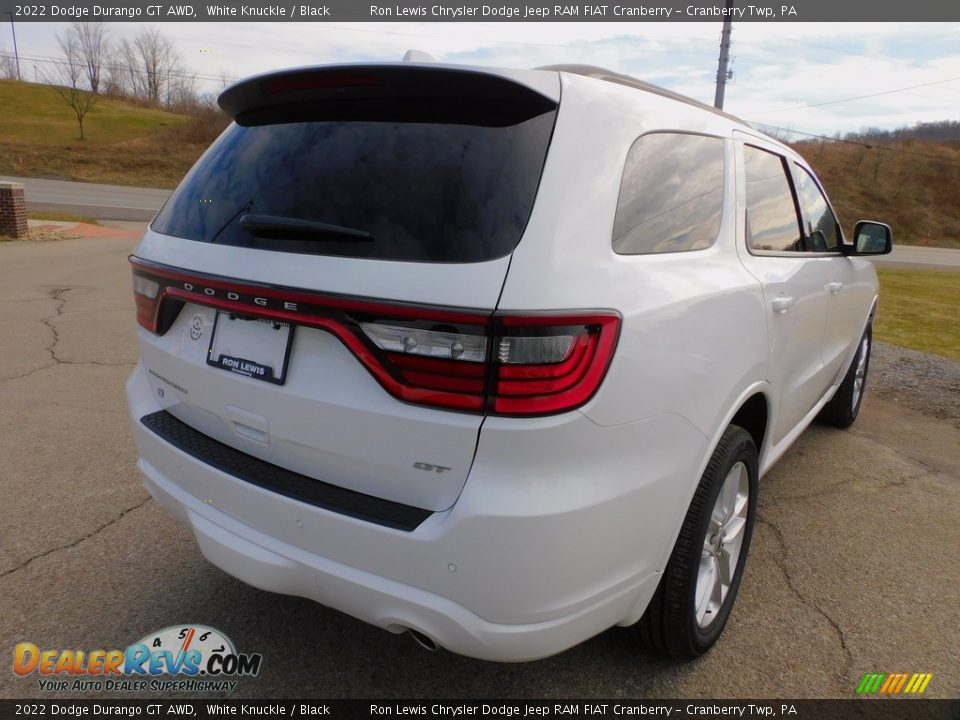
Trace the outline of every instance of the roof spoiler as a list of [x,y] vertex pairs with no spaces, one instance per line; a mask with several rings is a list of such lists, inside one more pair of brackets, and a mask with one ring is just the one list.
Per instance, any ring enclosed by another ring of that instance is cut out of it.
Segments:
[[462,102],[474,106],[486,104],[507,108],[513,107],[531,116],[557,108],[559,96],[559,83],[556,74],[539,73],[513,74],[509,71],[481,70],[408,62],[401,63],[316,66],[280,71],[252,77],[227,88],[218,98],[219,106],[233,119],[259,111],[305,104],[344,109],[347,105],[364,106],[392,104],[412,109],[418,104],[455,105]]

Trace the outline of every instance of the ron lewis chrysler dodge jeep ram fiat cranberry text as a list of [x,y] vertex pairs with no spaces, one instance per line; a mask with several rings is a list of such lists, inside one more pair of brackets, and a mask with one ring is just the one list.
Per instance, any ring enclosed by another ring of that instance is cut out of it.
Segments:
[[393,632],[412,631],[421,643],[491,660],[526,660],[560,652],[615,625],[629,627],[648,646],[676,658],[691,658],[709,649],[725,626],[746,563],[760,479],[816,415],[842,427],[854,422],[863,396],[877,296],[876,272],[862,256],[890,251],[889,227],[860,222],[849,245],[815,175],[797,154],[732,117],[628,77],[581,66],[512,70],[401,63],[318,67],[265,74],[227,88],[219,103],[235,121],[200,159],[160,211],[131,257],[141,359],[127,384],[140,467],[151,495],[190,529],[210,562],[255,587],[311,598]]

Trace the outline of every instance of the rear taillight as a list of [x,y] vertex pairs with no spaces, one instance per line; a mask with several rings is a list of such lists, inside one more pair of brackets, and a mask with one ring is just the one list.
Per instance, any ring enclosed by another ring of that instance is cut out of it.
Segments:
[[384,80],[378,77],[353,73],[333,73],[327,72],[292,75],[269,79],[262,83],[261,88],[264,95],[273,95],[291,92],[334,88],[377,87],[384,84]]
[[617,313],[592,313],[555,315],[513,315],[495,316],[498,328],[494,361],[495,379],[491,394],[491,412],[500,415],[541,415],[557,413],[580,406],[592,397],[606,373],[613,355],[619,331],[620,317]]
[[370,301],[189,274],[132,257],[138,324],[161,336],[172,325],[185,301],[201,304],[243,315],[271,318],[327,331],[338,337],[391,395],[407,402],[455,410],[512,416],[531,416],[561,413],[581,406],[595,394],[609,367],[619,334],[620,316],[616,312],[512,313],[486,313]]
[[159,291],[161,286],[158,280],[150,278],[137,272],[135,267],[133,277],[133,287],[137,313],[137,320],[140,325],[153,332],[158,332],[156,315],[159,304]]

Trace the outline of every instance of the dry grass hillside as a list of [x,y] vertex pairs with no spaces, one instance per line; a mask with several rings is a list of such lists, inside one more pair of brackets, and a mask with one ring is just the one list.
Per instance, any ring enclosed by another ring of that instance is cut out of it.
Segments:
[[225,123],[218,113],[207,112],[207,117],[193,118],[117,99],[101,98],[84,120],[86,138],[80,141],[76,119],[51,86],[0,79],[0,175],[21,175],[150,187],[174,187]]
[[[152,187],[174,187],[226,124],[226,117],[213,107],[198,108],[193,116],[178,115],[116,99],[102,98],[85,120],[87,139],[78,141],[77,123],[71,112],[50,86],[0,79],[0,175],[22,175]],[[843,142],[813,141],[793,144],[811,163],[825,184],[848,235],[857,219],[876,219],[890,223],[897,243],[950,247],[960,246],[960,139],[942,140],[960,135],[960,123],[945,123],[897,130],[875,141],[858,138],[872,147]]]
[[960,141],[939,142],[916,140],[905,140],[866,147],[842,142],[804,142],[792,144],[812,165],[826,188],[848,236],[859,218],[885,221],[893,227],[895,243],[960,248]]

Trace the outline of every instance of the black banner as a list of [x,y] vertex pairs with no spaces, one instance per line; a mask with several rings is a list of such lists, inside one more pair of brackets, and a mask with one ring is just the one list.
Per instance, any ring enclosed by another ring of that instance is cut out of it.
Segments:
[[27,2],[0,0],[0,17],[10,13],[14,21],[43,22],[103,21],[195,22],[204,21],[269,22],[309,21],[458,22],[588,21],[607,22],[686,22],[722,20],[728,15],[737,22],[887,22],[922,21],[945,22],[960,20],[960,2],[940,0],[917,0],[907,3],[890,0],[779,0],[770,3],[736,0],[730,10],[726,9],[724,0],[671,2],[667,0],[564,4],[539,0],[320,0],[217,0],[202,3],[149,0],[71,0]]
[[803,720],[960,720],[960,701],[912,699],[819,700],[748,700],[726,701],[696,700],[491,700],[476,701],[440,700],[400,700],[396,701],[366,700],[211,700],[207,699],[159,700],[0,700],[0,718],[79,718],[176,717],[197,718],[246,717],[297,718],[370,718],[421,717],[457,719],[474,717],[495,718],[669,718],[695,718],[699,720],[726,720],[730,718],[792,718]]

